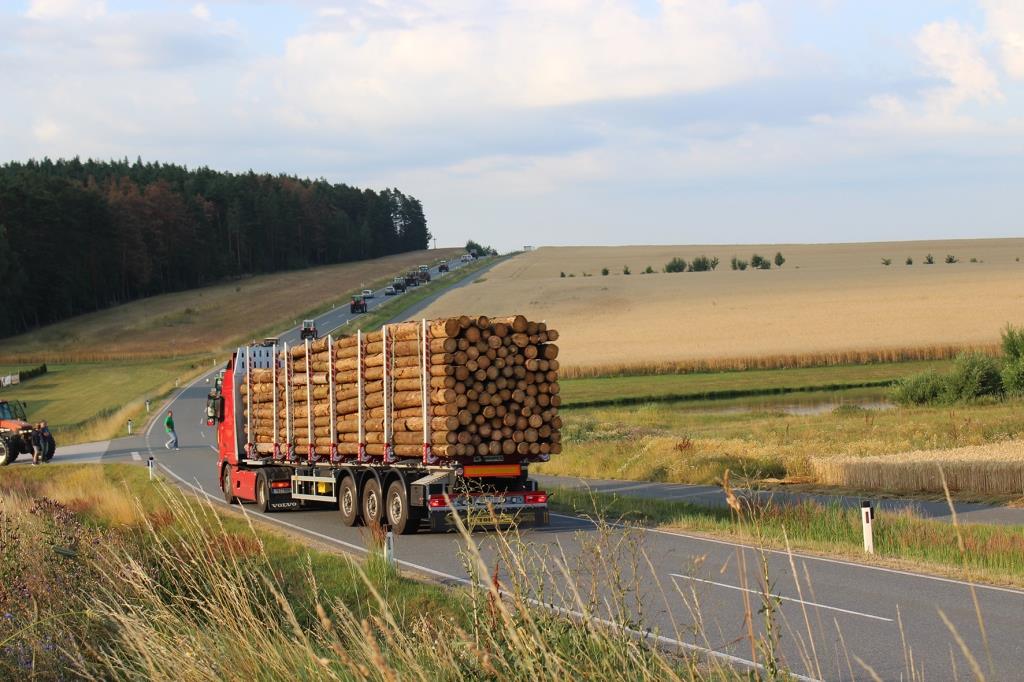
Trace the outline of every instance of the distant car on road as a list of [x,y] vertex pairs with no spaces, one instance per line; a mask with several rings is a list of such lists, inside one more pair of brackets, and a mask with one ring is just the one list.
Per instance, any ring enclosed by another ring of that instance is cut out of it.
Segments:
[[384,295],[387,296],[392,296],[397,294],[398,292],[395,288],[394,286],[387,286],[384,290]]
[[316,340],[318,337],[318,331],[315,325],[315,321],[311,319],[303,320],[303,324],[300,333],[300,338],[303,340],[309,339]]
[[364,289],[362,292],[362,297],[366,299],[369,299],[374,298],[374,291],[370,289]]
[[360,295],[358,296],[354,296],[350,304],[350,313],[354,314],[359,313],[367,313],[367,304],[364,298]]
[[439,273],[449,272],[449,266],[447,262],[448,261],[441,261],[440,265],[439,263],[438,269]]

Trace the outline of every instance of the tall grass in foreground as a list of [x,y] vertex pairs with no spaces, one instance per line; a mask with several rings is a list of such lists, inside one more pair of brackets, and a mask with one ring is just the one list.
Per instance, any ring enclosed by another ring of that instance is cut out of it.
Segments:
[[952,359],[965,352],[976,352],[994,356],[1000,352],[1000,346],[997,342],[991,344],[969,345],[960,344],[917,346],[863,350],[848,350],[730,357],[648,362],[628,362],[588,365],[563,364],[559,370],[561,379],[593,378],[615,376],[701,373],[761,369],[784,369],[902,362]]
[[[118,522],[80,496],[91,482],[108,492],[119,486],[103,480],[102,468],[66,467],[72,473],[66,487],[33,471],[0,477],[0,605],[7,616],[0,623],[0,664],[6,677],[169,680],[278,679],[325,680],[787,680],[791,669],[823,679],[822,661],[848,660],[840,677],[872,676],[870,665],[846,650],[839,625],[783,617],[765,554],[756,549],[736,552],[741,584],[749,586],[740,616],[744,633],[732,652],[757,663],[751,667],[706,652],[722,646],[721,632],[708,632],[704,625],[718,620],[695,590],[660,582],[638,531],[613,529],[598,516],[595,530],[579,534],[580,552],[566,555],[557,545],[533,545],[515,531],[481,535],[461,526],[462,559],[471,579],[464,590],[426,586],[404,578],[374,550],[361,562],[309,550],[279,536],[263,532],[159,483],[147,488],[140,471],[121,466],[109,469],[122,477],[121,497],[130,501],[133,491],[150,490],[144,501],[135,500],[136,515]],[[748,535],[759,539],[765,524],[760,511],[732,495],[732,521]],[[648,612],[678,613],[682,620],[661,633],[644,630]],[[923,679],[921,664],[904,644],[905,679]],[[64,503],[40,496],[43,490],[63,495]],[[703,560],[698,556],[689,570],[697,573]],[[372,549],[380,532],[366,536]],[[798,590],[814,587],[797,579]]]

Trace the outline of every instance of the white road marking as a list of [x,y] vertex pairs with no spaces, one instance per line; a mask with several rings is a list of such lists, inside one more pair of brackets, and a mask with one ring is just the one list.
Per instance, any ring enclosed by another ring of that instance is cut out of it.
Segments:
[[[769,593],[769,596],[782,600],[858,616],[888,622],[893,622],[893,619],[875,615],[803,600],[776,594]],[[763,595],[761,591],[741,587],[699,578],[674,573],[670,575],[674,578],[684,579],[752,594]]]
[[[761,551],[771,554],[790,556],[804,560],[829,563],[935,581],[961,585],[981,589],[1003,592],[1024,597],[1024,590],[984,584],[884,567],[844,560],[760,547],[750,544],[655,528],[645,528],[606,520],[606,525],[618,528],[627,528],[644,532],[658,534],[739,548]],[[560,514],[552,512],[549,516],[593,523],[593,522],[578,516]]]
[[203,438],[206,438],[206,434],[205,430],[201,429],[200,433]]
[[[654,642],[658,644],[677,647],[749,669],[765,670],[761,664],[708,648],[667,637],[637,630],[598,617],[588,617],[581,613],[529,598],[525,598],[528,603],[566,615],[615,628],[641,640]],[[303,533],[366,554],[367,550],[363,547],[284,521],[277,517],[256,512],[261,519],[282,525]],[[396,558],[396,563],[411,569],[466,585],[473,585],[469,579],[449,574],[418,564]],[[228,505],[222,498],[211,494],[199,486],[190,483],[163,464],[158,464],[161,468],[190,489],[222,505]],[[822,682],[817,679],[789,672],[789,677],[800,682]],[[239,506],[242,514],[252,513]]]
[[131,454],[132,459],[136,461],[141,461],[141,456],[139,452],[137,451],[132,451]]

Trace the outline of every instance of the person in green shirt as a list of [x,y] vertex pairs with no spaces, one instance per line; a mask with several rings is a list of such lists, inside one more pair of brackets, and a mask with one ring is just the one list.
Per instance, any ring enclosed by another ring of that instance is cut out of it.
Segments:
[[164,423],[165,431],[169,437],[167,441],[164,446],[168,449],[172,448],[178,451],[178,440],[173,419],[173,412],[169,410]]

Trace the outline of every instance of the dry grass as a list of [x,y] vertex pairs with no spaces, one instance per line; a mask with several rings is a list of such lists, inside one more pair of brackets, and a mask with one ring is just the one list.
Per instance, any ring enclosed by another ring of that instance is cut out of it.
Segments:
[[245,278],[209,287],[153,297],[78,317],[0,342],[0,361],[9,363],[34,362],[79,362],[185,356],[212,352],[251,338],[261,330],[290,325],[313,310],[346,300],[353,292],[380,282],[420,264],[454,256],[462,249],[438,249],[400,254],[377,259]]
[[975,494],[1004,496],[1024,494],[1024,441],[1014,440],[988,444],[937,450],[921,450],[882,456],[854,457],[814,457],[810,461],[814,479],[822,484],[861,490],[877,490],[908,493],[938,493],[943,491],[943,475],[951,493],[968,491]]
[[[1024,239],[1004,239],[831,245],[600,247],[544,248],[518,256],[492,270],[485,281],[449,293],[425,311],[427,317],[474,312],[493,315],[529,310],[532,318],[545,319],[561,332],[562,360],[568,376],[639,369],[647,371],[754,366],[805,366],[812,363],[941,358],[964,346],[988,347],[997,341],[1005,323],[1024,324],[1020,279],[1024,266],[1014,259],[1024,255]],[[721,258],[722,263],[715,272],[639,275],[648,263],[657,270],[674,255],[690,260],[701,253]],[[753,251],[770,256],[780,249],[788,259],[782,270],[731,272],[728,261],[734,254],[747,259]],[[950,266],[942,262],[947,252],[958,256],[961,262]],[[932,252],[938,263],[924,266],[923,257]],[[879,264],[882,256],[895,260],[889,268]],[[906,255],[914,257],[914,266],[902,265]],[[621,275],[623,264],[631,268],[633,275]],[[613,270],[610,276],[600,276],[602,266]],[[560,278],[562,270],[576,277]],[[971,256],[983,262],[969,264]]]

